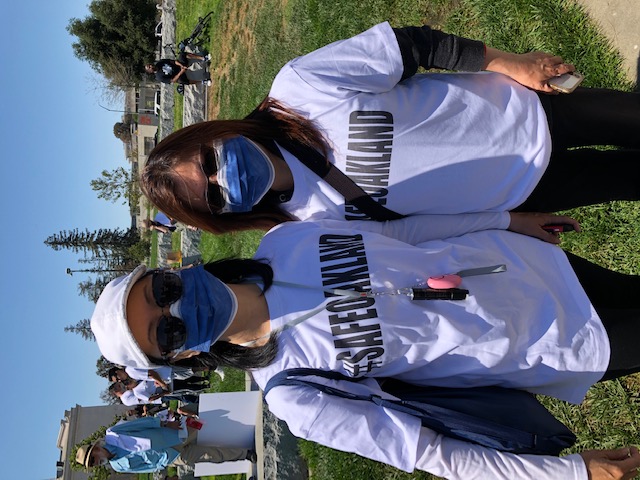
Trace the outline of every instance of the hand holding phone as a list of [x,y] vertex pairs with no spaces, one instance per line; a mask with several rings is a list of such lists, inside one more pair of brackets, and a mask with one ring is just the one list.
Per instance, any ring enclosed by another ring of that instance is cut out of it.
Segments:
[[585,76],[577,72],[570,72],[551,79],[547,82],[550,87],[559,92],[564,93],[570,93],[574,91],[580,84],[583,80]]

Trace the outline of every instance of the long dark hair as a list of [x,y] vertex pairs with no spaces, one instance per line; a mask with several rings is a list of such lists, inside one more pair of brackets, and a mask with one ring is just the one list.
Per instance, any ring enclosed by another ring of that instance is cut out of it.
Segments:
[[217,341],[211,347],[209,352],[204,352],[198,355],[169,364],[186,367],[203,367],[211,369],[215,369],[219,366],[224,366],[233,367],[242,370],[248,370],[265,367],[271,364],[276,357],[278,351],[277,338],[277,334],[272,334],[265,345],[253,347],[246,347],[234,344],[224,341]]
[[242,213],[214,215],[209,212],[196,211],[186,199],[179,198],[178,177],[174,169],[176,165],[193,160],[200,150],[202,145],[209,145],[214,141],[237,135],[243,135],[268,149],[276,155],[280,154],[274,142],[284,145],[294,143],[317,149],[326,159],[327,147],[323,136],[311,121],[268,96],[252,113],[242,120],[218,120],[203,122],[186,127],[171,134],[153,149],[141,174],[141,189],[150,201],[169,216],[182,222],[213,233],[224,233],[234,231],[252,229],[268,229],[292,218],[267,196],[249,212]]
[[[273,362],[277,354],[277,335],[273,332],[264,346],[246,347],[219,340],[213,344],[208,352],[169,364],[187,367],[203,367],[214,369],[219,366],[228,366],[244,370],[265,367]],[[203,268],[225,283],[241,283],[250,278],[259,280],[264,286],[263,291],[267,290],[273,283],[273,270],[268,264],[262,261],[247,259],[226,259],[205,264]],[[168,364],[160,359],[151,359],[155,364]]]

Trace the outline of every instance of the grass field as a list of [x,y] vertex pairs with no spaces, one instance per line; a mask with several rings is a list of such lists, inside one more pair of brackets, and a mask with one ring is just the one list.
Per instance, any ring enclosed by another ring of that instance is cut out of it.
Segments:
[[[586,75],[585,85],[628,90],[634,88],[624,77],[620,67],[621,60],[575,2],[568,0],[196,0],[178,0],[178,39],[187,35],[199,16],[213,9],[216,15],[211,27],[212,78],[214,83],[209,92],[209,118],[227,118],[242,117],[251,111],[268,92],[272,79],[285,62],[334,40],[351,36],[383,20],[388,20],[394,26],[430,24],[450,32],[483,40],[490,46],[516,52],[543,50],[561,55]],[[593,387],[580,407],[549,400],[549,407],[578,434],[579,440],[573,451],[591,448],[605,448],[640,443],[638,428],[640,381],[635,375],[618,381],[604,382]],[[640,206],[632,203],[615,202],[568,212],[582,222],[583,234],[565,234],[564,247],[599,264],[628,273],[638,273],[640,262]],[[426,479],[434,477],[421,473],[408,474],[356,456],[333,451],[307,442],[301,442],[301,448],[308,461],[314,480],[335,479],[363,480],[390,479]],[[249,255],[255,250],[260,234],[250,233],[218,238],[203,234],[202,252],[207,260],[233,255]]]

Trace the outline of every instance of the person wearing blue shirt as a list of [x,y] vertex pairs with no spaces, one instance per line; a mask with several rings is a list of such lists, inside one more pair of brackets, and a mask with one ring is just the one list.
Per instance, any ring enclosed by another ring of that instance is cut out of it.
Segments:
[[257,456],[255,451],[246,449],[196,445],[197,431],[190,429],[188,438],[183,442],[179,436],[180,422],[165,422],[153,417],[145,417],[117,424],[107,429],[105,438],[78,448],[76,461],[88,468],[108,464],[118,473],[149,473],[162,470],[170,465],[192,465],[198,462],[206,462],[217,463],[247,459],[255,463]]

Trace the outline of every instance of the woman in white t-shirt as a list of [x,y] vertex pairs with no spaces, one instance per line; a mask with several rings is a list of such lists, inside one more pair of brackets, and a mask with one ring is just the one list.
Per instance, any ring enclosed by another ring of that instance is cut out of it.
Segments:
[[[345,221],[287,222],[266,233],[254,260],[232,260],[174,272],[149,271],[143,266],[111,282],[101,294],[90,324],[102,354],[112,362],[148,369],[157,364],[190,361],[249,368],[261,389],[275,373],[302,366],[364,378],[351,388],[348,381],[329,381],[343,391],[355,388],[380,395],[376,377],[390,377],[417,385],[460,387],[495,385],[549,395],[578,404],[594,382],[640,371],[638,305],[639,278],[608,271],[531,237],[495,230],[471,233],[451,239],[424,242],[419,231],[383,232],[383,224],[369,221],[370,231],[350,229]],[[539,479],[575,479],[630,478],[630,472],[640,466],[640,452],[634,447],[611,451],[592,451],[561,457],[541,455],[517,455],[445,437],[421,425],[417,418],[365,402],[348,400],[299,386],[277,386],[265,396],[273,414],[285,420],[295,435],[396,466],[407,471],[418,468],[446,478]],[[416,301],[401,293],[431,277],[501,264],[507,267],[499,273],[461,274],[459,288],[469,290],[468,297],[455,300]],[[348,296],[344,291],[382,295]]]
[[[511,211],[546,212],[616,199],[639,199],[640,94],[582,87],[568,95],[545,95],[553,91],[546,82],[555,76],[575,69],[560,58],[538,52],[520,55],[498,51],[477,42],[422,27],[393,28],[385,22],[351,38],[331,44],[287,63],[275,78],[268,98],[244,120],[210,121],[190,126],[167,137],[152,151],[142,174],[142,188],[150,200],[169,216],[214,233],[254,228],[267,228],[286,220],[338,219],[342,220],[395,219],[387,210],[381,215],[365,210],[358,196],[374,199],[376,204],[403,215],[430,214],[429,223],[441,236],[491,228],[510,229],[554,242],[555,238],[540,228],[542,222],[568,220],[518,216]],[[324,174],[330,164],[349,178],[346,183],[363,189],[351,194],[315,173]],[[477,72],[415,74],[418,66]],[[600,151],[589,148],[572,148],[593,145],[617,145],[637,149]],[[315,163],[314,171],[302,161]]]

